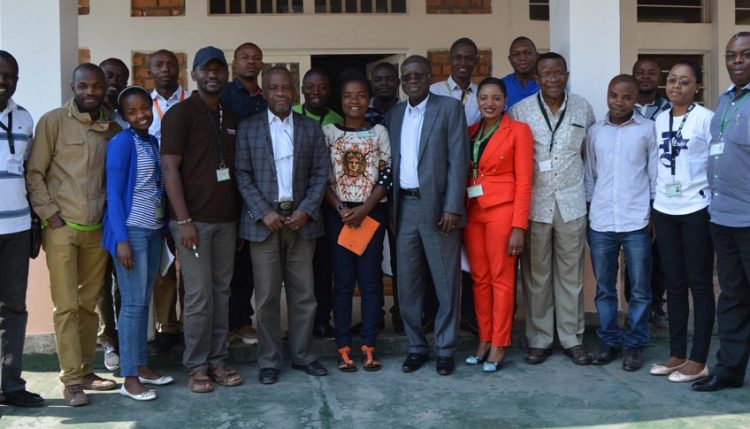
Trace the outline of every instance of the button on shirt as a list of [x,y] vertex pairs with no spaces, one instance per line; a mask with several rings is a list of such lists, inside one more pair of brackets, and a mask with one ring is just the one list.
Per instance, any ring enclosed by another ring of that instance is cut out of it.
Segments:
[[609,122],[609,115],[589,128],[587,135],[585,169],[585,178],[586,200],[591,203],[589,217],[591,229],[601,232],[629,232],[639,230],[647,226],[650,212],[650,200],[654,198],[656,187],[657,165],[657,147],[653,122],[634,112],[630,119],[619,125]]
[[430,92],[437,95],[441,95],[451,97],[460,101],[463,103],[467,122],[467,125],[473,125],[481,120],[481,114],[479,110],[477,96],[478,89],[476,84],[472,82],[465,92],[453,79],[451,75],[447,80],[434,83],[430,86]]
[[155,136],[161,145],[161,124],[164,114],[172,107],[179,102],[184,100],[190,97],[190,93],[184,90],[180,84],[174,93],[169,98],[165,98],[154,89],[151,94],[153,101],[152,111],[153,115],[153,121],[149,129],[149,134]]
[[418,163],[419,149],[422,127],[429,95],[425,99],[416,106],[411,106],[407,100],[401,131],[400,142],[400,180],[399,187],[405,189],[419,189]]
[[[0,111],[0,123],[9,130],[0,129],[0,196],[0,234],[9,234],[24,231],[30,229],[30,212],[25,181],[23,172],[11,171],[15,166],[23,169],[24,162],[28,157],[31,147],[33,132],[33,121],[30,114],[10,98],[4,111]],[[9,134],[12,134],[14,150],[15,155],[11,155],[10,147]],[[9,115],[12,115],[12,129],[9,128]]]
[[[554,143],[550,149],[552,133],[540,109],[537,96],[527,98],[514,105],[510,112],[511,117],[530,126],[534,139],[534,175],[530,216],[530,220],[538,222],[552,224],[556,204],[559,208],[563,221],[567,222],[586,216],[586,206],[584,184],[584,167],[582,152],[586,137],[586,129],[595,122],[592,108],[588,102],[579,96],[566,92],[564,102],[554,116],[542,98],[542,103],[553,130],[564,110],[565,116],[555,135]],[[540,163],[544,161],[551,161],[551,170],[540,172]]]
[[268,118],[270,131],[278,186],[278,201],[293,201],[293,190],[292,186],[293,174],[293,154],[294,150],[293,139],[294,134],[293,121],[293,114],[290,113],[284,120],[273,114],[269,109]]
[[[712,145],[723,139],[724,145],[722,154],[713,156],[709,155],[708,166],[708,181],[713,193],[709,211],[713,223],[728,227],[750,227],[750,181],[748,174],[750,167],[750,83],[742,88],[741,96],[735,97],[734,85],[721,95],[716,111],[711,123]],[[726,121],[726,126],[721,133],[722,121]]]

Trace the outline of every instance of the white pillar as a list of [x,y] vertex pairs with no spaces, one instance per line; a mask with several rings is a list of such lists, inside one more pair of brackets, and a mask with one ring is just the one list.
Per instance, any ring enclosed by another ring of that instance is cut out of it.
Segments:
[[78,62],[78,23],[77,2],[72,0],[0,0],[0,48],[9,52],[18,60],[20,69],[18,86],[14,99],[29,110],[36,122],[47,111],[59,106],[72,95],[70,89],[71,75]]
[[570,91],[585,98],[592,106],[597,119],[601,119],[607,111],[606,98],[608,84],[612,77],[620,73],[620,0],[550,0],[550,50],[560,53],[566,58],[570,73],[569,84]]

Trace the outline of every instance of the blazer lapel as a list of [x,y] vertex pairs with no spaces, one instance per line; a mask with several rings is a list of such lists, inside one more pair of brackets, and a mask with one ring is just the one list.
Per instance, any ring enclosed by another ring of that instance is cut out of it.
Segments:
[[435,123],[439,109],[435,105],[435,97],[433,97],[428,99],[425,109],[424,118],[420,134],[420,138],[418,160],[421,161],[431,130]]
[[260,136],[259,142],[263,142],[263,149],[265,153],[265,159],[269,162],[270,170],[276,173],[276,167],[274,159],[272,137],[271,138],[270,126],[267,120],[268,116],[264,114],[263,122],[264,126],[263,129],[265,135]]
[[483,164],[482,159],[490,160],[496,158],[497,151],[499,152],[511,131],[510,123],[511,123],[507,113],[504,115],[498,128],[489,140],[480,160],[480,165]]
[[301,115],[292,112],[293,118],[293,154],[292,185],[293,189],[296,182],[297,167],[299,164],[300,156],[302,156],[303,144],[300,142],[304,141],[303,137],[305,130],[303,127],[303,122],[301,119]]
[[406,102],[402,102],[393,107],[394,108],[393,119],[390,124],[389,134],[390,138],[392,158],[392,168],[395,176],[400,165],[400,151],[401,141],[400,141],[404,116],[406,107]]

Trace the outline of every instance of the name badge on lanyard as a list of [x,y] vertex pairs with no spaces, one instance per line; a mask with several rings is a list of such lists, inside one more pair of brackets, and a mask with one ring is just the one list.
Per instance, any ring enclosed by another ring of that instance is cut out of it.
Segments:
[[724,153],[724,149],[725,143],[723,139],[720,139],[720,140],[716,142],[711,144],[709,148],[709,155],[712,156],[716,156],[721,155]]
[[665,185],[665,192],[666,196],[671,198],[675,197],[679,197],[681,194],[681,184],[679,181],[675,181],[675,182],[668,184]]
[[16,176],[23,176],[23,164],[21,160],[16,159],[13,157],[8,161],[7,170],[8,174]]
[[230,180],[230,173],[228,168],[222,163],[218,169],[216,171],[217,182],[222,182]]
[[483,196],[483,189],[481,184],[470,186],[467,189],[468,194],[469,198],[475,198],[481,196]]
[[543,161],[539,161],[538,163],[540,171],[541,172],[547,172],[552,170],[552,160],[547,160]]

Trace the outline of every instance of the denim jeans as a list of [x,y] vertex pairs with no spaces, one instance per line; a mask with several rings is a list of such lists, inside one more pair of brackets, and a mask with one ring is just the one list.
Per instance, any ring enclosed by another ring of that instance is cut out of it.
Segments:
[[[599,338],[605,345],[618,349],[622,347],[641,349],[649,344],[649,332],[648,319],[652,296],[650,283],[652,266],[651,235],[646,228],[629,232],[599,232],[589,228],[588,242],[590,247],[592,263],[597,285],[595,302],[600,321]],[[631,296],[628,306],[628,317],[631,331],[625,334],[617,325],[618,301],[616,285],[619,255],[621,247],[624,252],[626,268],[631,282]]]
[[154,230],[127,226],[128,240],[132,252],[133,268],[129,270],[125,268],[117,257],[113,257],[121,296],[121,307],[118,319],[120,362],[120,374],[124,377],[138,375],[138,366],[146,365],[148,356],[147,341],[147,329],[149,306],[154,282],[160,263],[163,235],[162,230]]

